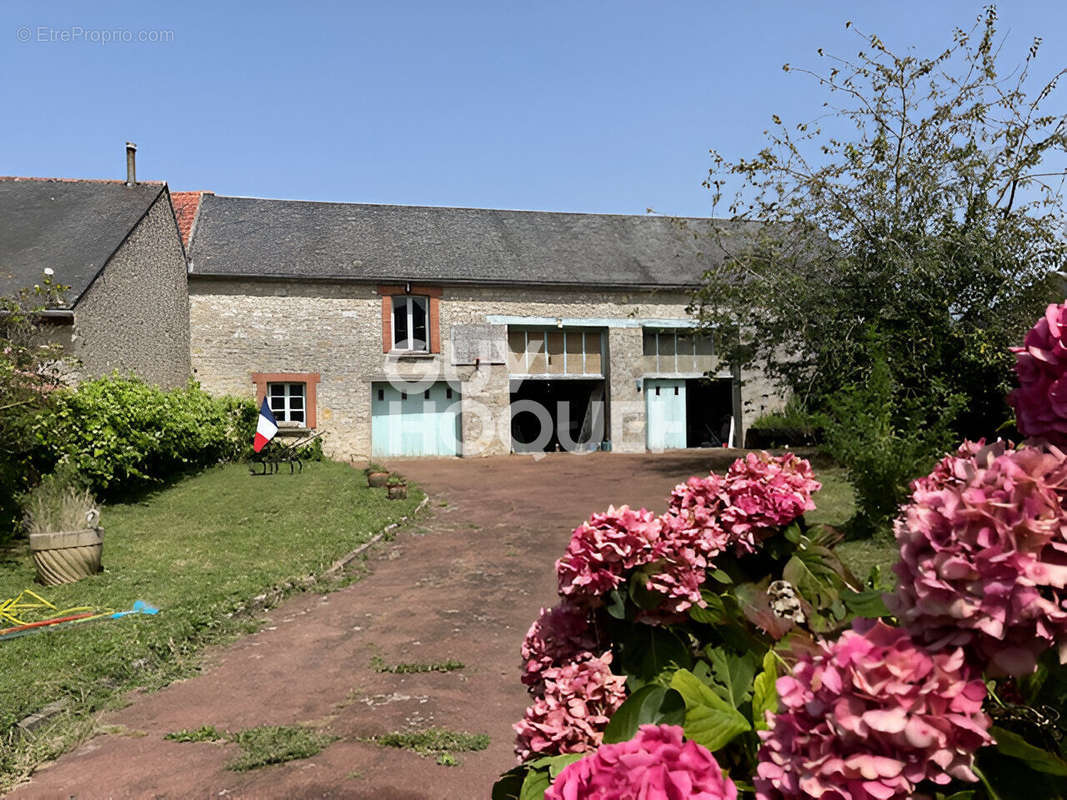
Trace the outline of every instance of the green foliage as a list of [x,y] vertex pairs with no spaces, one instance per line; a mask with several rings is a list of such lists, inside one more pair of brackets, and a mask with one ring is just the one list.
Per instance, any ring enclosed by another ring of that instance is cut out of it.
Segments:
[[239,745],[241,749],[239,756],[227,764],[226,768],[233,771],[246,771],[260,767],[310,757],[320,752],[339,737],[309,728],[298,726],[258,726],[227,735],[227,739]]
[[53,412],[38,417],[34,426],[40,464],[64,464],[76,471],[93,491],[107,498],[161,484],[164,480],[182,472],[241,457],[249,448],[253,438],[256,414],[254,404],[247,400],[211,397],[194,382],[181,389],[162,390],[133,377],[111,376],[81,383],[76,389],[59,389],[52,394]]
[[840,389],[827,403],[829,410],[825,417],[825,448],[846,471],[858,497],[857,513],[850,525],[850,533],[857,538],[867,537],[880,530],[887,530],[899,507],[908,497],[910,481],[928,472],[939,455],[950,449],[956,437],[951,427],[966,399],[963,394],[947,395],[937,379],[931,379],[930,393],[938,398],[935,408],[924,408],[920,399],[905,396],[893,377],[887,359],[877,352],[862,384],[851,384]]
[[224,732],[220,732],[213,726],[207,724],[196,729],[184,729],[166,734],[163,739],[185,743],[192,742],[211,742],[224,740],[227,736]]
[[487,748],[490,740],[488,735],[456,731],[433,727],[422,730],[393,732],[373,737],[372,741],[382,746],[410,750],[422,756],[435,757],[437,763],[448,766],[454,766],[459,763],[452,754],[459,752],[481,751]]
[[39,312],[48,308],[63,307],[63,287],[54,284],[46,275],[38,284],[9,297],[0,297],[0,545],[9,539],[21,515],[19,497],[33,486],[40,473],[34,458],[35,443],[34,428],[39,417],[50,409],[51,392],[58,384],[62,374],[72,365],[64,358],[59,344],[49,343]]
[[429,663],[423,662],[403,662],[395,664],[388,664],[379,656],[374,656],[371,660],[372,667],[379,673],[410,674],[434,672],[449,672],[464,669],[466,665],[462,662],[451,658],[442,661]]
[[[1054,95],[1058,75],[1038,83],[1032,72],[1041,39],[1037,36],[1020,63],[1013,63],[996,30],[996,11],[990,6],[971,29],[957,28],[947,46],[927,57],[910,49],[896,53],[880,37],[861,34],[859,53],[851,58],[817,51],[827,66],[821,69],[785,67],[813,78],[827,92],[825,108],[812,110],[816,121],[790,123],[773,114],[764,145],[752,158],[728,159],[716,153],[707,181],[717,208],[727,205],[729,220],[712,226],[711,235],[728,253],[724,265],[709,272],[691,307],[704,324],[736,335],[720,337],[725,359],[732,365],[752,365],[780,380],[809,411],[836,412],[835,450],[846,449],[850,406],[863,413],[852,438],[851,464],[863,503],[873,503],[862,522],[869,527],[894,507],[902,482],[942,449],[946,430],[954,441],[988,435],[1009,416],[1004,397],[1012,382],[1010,350],[1060,290],[1056,274],[1066,262],[1061,174],[1044,163],[1067,145],[1067,124]],[[862,397],[872,362],[882,355],[892,390],[889,403],[880,410],[885,394]]]

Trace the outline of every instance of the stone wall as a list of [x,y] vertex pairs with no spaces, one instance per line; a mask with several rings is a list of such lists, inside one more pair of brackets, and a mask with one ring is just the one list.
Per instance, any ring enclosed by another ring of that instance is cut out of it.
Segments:
[[[686,319],[687,296],[679,292],[578,291],[567,289],[516,287],[444,287],[440,305],[441,355],[406,357],[383,353],[381,333],[381,299],[372,285],[353,283],[312,283],[198,278],[190,275],[191,352],[194,375],[209,392],[250,396],[254,391],[252,372],[318,373],[318,428],[327,432],[326,448],[338,458],[367,458],[371,448],[371,382],[394,379],[446,379],[462,394],[462,432],[464,456],[499,454],[510,452],[510,402],[507,364],[451,366],[451,326],[486,322],[490,315],[625,321],[643,318]],[[644,400],[634,383],[642,378],[642,332],[640,327],[609,327],[607,339],[610,438],[616,451],[639,452],[645,449]]]
[[70,351],[81,361],[77,377],[95,377],[117,371],[122,374],[133,373],[152,383],[165,387],[183,386],[190,374],[188,297],[185,259],[171,207],[164,191],[74,307],[74,325],[69,338]]

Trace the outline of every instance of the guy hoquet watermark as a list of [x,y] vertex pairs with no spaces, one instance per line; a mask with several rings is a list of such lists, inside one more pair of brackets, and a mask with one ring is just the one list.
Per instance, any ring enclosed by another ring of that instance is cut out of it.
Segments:
[[174,41],[175,34],[173,30],[154,30],[142,29],[138,30],[119,28],[88,28],[76,25],[63,27],[47,26],[19,26],[16,31],[16,40],[21,43],[79,43],[100,44],[169,43]]

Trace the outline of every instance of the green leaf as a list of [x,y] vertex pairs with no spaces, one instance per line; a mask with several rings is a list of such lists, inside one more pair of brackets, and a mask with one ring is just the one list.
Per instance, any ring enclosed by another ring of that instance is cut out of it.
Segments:
[[705,651],[712,669],[717,691],[733,708],[739,709],[751,697],[753,677],[756,671],[755,654],[749,652],[742,656],[721,648],[709,648]]
[[527,769],[523,766],[518,766],[504,773],[494,784],[492,788],[491,800],[519,800]]
[[680,669],[673,676],[670,686],[683,696],[686,706],[686,713],[684,729],[686,737],[702,745],[712,752],[719,750],[740,734],[751,730],[751,725],[739,711],[729,705],[710,688],[705,685],[688,670]]
[[777,713],[779,702],[776,687],[778,659],[773,650],[768,650],[763,659],[763,670],[755,679],[753,685],[752,714],[755,730],[763,730],[768,728],[765,716],[765,712]]
[[884,601],[884,593],[877,590],[867,590],[860,592],[854,592],[847,589],[841,593],[841,598],[850,613],[857,617],[863,618],[874,619],[892,615]]
[[996,742],[996,750],[1004,755],[1024,761],[1031,770],[1059,776],[1067,776],[1067,762],[1056,755],[1029,743],[1021,736],[1011,731],[994,726],[990,731]]
[[626,616],[626,612],[625,599],[622,594],[618,589],[614,589],[608,595],[608,600],[605,609],[610,616],[616,619],[624,620]]
[[710,577],[722,584],[728,585],[733,583],[733,580],[729,574],[720,568],[717,568],[710,572]]
[[656,685],[646,685],[631,695],[614,713],[605,731],[603,740],[606,744],[628,741],[637,733],[639,726],[647,724],[663,724],[680,725],[684,724],[686,709],[685,701],[678,692],[667,687]]
[[542,769],[531,769],[523,782],[519,796],[519,800],[544,800],[544,794],[551,785],[552,779],[547,768]]
[[795,522],[788,526],[783,533],[784,537],[790,542],[797,545],[801,540],[802,532],[798,523]]
[[572,753],[570,754],[563,754],[550,758],[548,764],[550,778],[553,780],[568,766],[584,757],[587,753]]

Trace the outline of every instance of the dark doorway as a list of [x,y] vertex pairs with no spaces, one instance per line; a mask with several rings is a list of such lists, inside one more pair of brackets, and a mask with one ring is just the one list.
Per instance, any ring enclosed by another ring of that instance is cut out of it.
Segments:
[[686,380],[686,446],[690,448],[725,446],[728,442],[731,418],[733,413],[732,379],[697,378]]
[[564,451],[597,449],[604,438],[605,402],[604,381],[579,379],[540,380],[511,381],[511,420],[512,448],[514,452]]

